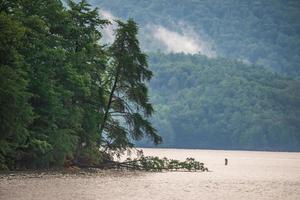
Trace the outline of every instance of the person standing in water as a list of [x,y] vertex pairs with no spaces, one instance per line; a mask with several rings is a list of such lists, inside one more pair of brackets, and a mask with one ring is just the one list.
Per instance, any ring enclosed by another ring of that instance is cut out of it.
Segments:
[[225,158],[225,165],[228,165],[228,160],[229,159]]

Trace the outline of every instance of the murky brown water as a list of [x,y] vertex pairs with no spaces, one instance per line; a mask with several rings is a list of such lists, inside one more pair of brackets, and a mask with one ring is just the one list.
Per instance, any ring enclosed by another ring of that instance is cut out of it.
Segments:
[[[72,200],[76,199],[85,200],[125,200],[129,199],[140,200],[171,200],[228,199],[232,200],[249,199],[282,199],[287,200],[291,199],[296,200],[300,200],[300,153],[259,152],[237,151],[190,150],[168,149],[144,149],[145,155],[157,155],[161,157],[165,156],[176,159],[184,159],[187,157],[194,157],[198,160],[203,161],[212,172],[174,172],[152,173],[114,172],[108,171],[96,174],[59,175],[47,174],[40,177],[36,175],[22,176],[3,176],[0,180],[0,199],[11,200]],[[228,158],[229,162],[228,166],[224,165],[224,158]]]

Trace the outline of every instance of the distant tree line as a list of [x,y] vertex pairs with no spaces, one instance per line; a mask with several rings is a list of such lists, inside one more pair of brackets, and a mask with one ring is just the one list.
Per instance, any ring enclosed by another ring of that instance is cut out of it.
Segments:
[[98,163],[104,159],[98,148],[120,150],[133,146],[132,141],[140,139],[147,135],[155,144],[161,143],[161,138],[147,119],[154,112],[149,100],[145,83],[151,79],[153,73],[148,69],[147,56],[139,49],[139,42],[136,37],[138,30],[137,24],[131,19],[126,22],[116,21],[118,26],[115,33],[115,41],[110,45],[103,45],[100,40],[102,36],[101,29],[112,23],[99,17],[98,10],[93,8],[84,0],[78,2],[70,0],[65,5],[59,0],[1,0],[0,5],[0,151],[0,169],[42,168],[56,166],[62,166],[66,161]]
[[[151,53],[149,59],[151,69],[155,75],[150,84],[150,95],[156,111],[152,121],[164,139],[163,147],[190,148],[229,149],[300,151],[300,81],[254,65],[244,64],[243,62],[221,58],[212,59],[199,55],[171,54]],[[146,143],[139,143],[143,146],[150,146]]]

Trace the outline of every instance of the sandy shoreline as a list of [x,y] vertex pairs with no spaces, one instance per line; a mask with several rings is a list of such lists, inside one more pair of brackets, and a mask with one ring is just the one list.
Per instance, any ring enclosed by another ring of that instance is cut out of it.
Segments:
[[15,176],[7,175],[0,179],[0,200],[50,200],[59,199],[63,200],[80,199],[85,200],[100,199],[98,200],[110,199],[114,200],[121,199],[190,199],[194,200],[203,198],[208,199],[299,199],[300,190],[299,192],[300,185],[299,181],[286,181],[282,182],[272,181],[261,181],[259,180],[249,181],[241,179],[239,180],[235,179],[231,180],[211,178],[210,174],[215,172],[174,172],[152,173],[146,173],[118,172],[106,171],[105,173],[91,174],[47,174],[13,175]]
[[[77,172],[75,173],[23,173],[0,174],[0,200],[7,200],[72,200],[76,199],[85,200],[125,200],[129,199],[144,200],[148,200],[152,199],[157,200],[174,200],[179,199],[195,200],[203,199],[207,200],[220,199],[241,200],[239,199],[261,200],[281,199],[288,200],[296,200],[300,199],[300,154],[290,153],[238,152],[194,150],[145,149],[145,155],[155,155],[166,156],[170,158],[180,159],[190,156],[204,162],[212,172],[165,172],[159,173],[141,172],[115,171],[111,170],[107,171],[100,170],[96,173]],[[229,158],[229,165],[224,167],[224,157]]]

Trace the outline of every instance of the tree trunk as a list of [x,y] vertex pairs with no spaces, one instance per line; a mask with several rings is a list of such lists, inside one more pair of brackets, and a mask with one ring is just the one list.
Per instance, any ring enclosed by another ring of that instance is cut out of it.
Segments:
[[100,144],[101,142],[101,136],[105,126],[108,116],[112,101],[113,95],[116,89],[117,84],[119,77],[119,69],[118,69],[116,74],[114,83],[112,89],[110,93],[109,100],[107,106],[105,110],[105,112],[102,123],[100,127],[100,132],[99,130],[100,135],[100,138],[98,143]]

